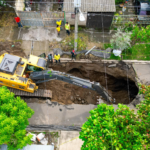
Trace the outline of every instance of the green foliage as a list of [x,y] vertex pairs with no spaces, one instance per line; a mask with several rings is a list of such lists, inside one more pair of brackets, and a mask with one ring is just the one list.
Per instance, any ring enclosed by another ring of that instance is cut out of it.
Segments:
[[52,71],[51,70],[47,72],[49,73],[47,74],[50,74],[50,77],[52,77]]
[[0,6],[5,6],[6,8],[6,0],[0,0]]
[[0,87],[0,145],[4,144],[4,143],[8,145],[9,150],[16,150],[21,149],[28,144],[30,144],[32,143],[30,139],[32,138],[32,135],[30,135],[26,136],[26,132],[25,128],[29,125],[28,118],[30,118],[34,113],[34,111],[30,108],[27,105],[20,97],[14,97],[14,93],[11,93],[7,88],[3,86],[4,87]]
[[125,2],[125,0],[115,0],[115,4],[119,4]]
[[79,138],[83,140],[84,142],[82,146],[81,150],[101,150],[99,149],[106,150],[112,149],[115,150],[142,150],[146,149],[146,150],[150,149],[150,87],[147,86],[147,95],[145,96],[145,100],[138,105],[137,104],[138,111],[135,115],[134,110],[130,110],[130,108],[125,105],[119,104],[118,103],[118,108],[115,112],[113,106],[109,106],[103,103],[103,104],[98,105],[95,109],[90,111],[90,117],[88,117],[88,121],[83,124],[80,134]]
[[114,22],[117,24],[122,22],[123,21],[122,16],[117,13],[114,15]]
[[133,30],[135,25],[134,26],[133,22],[129,22],[131,21],[127,22],[126,22],[123,27],[125,31],[132,31]]
[[109,43],[104,43],[104,49],[110,48],[111,46],[111,44]]
[[113,35],[111,41],[110,39],[111,47],[112,49],[116,49],[123,50],[128,48],[132,45],[130,45],[131,39],[131,33],[127,31],[125,32],[123,32],[123,29],[119,28],[118,28],[116,33]]
[[[78,35],[77,43],[78,41],[77,49],[78,51],[83,50],[85,50],[87,46],[88,42],[88,36],[84,35],[86,34],[80,33]],[[74,34],[71,35],[66,37],[65,40],[64,39],[61,43],[63,47],[67,46],[67,51],[70,51],[74,49]]]
[[[122,55],[123,60],[150,60],[150,50],[149,52],[150,48],[150,44],[137,44],[132,47],[123,51],[121,55]],[[115,55],[113,54],[112,53],[109,59],[121,60],[121,58],[117,56],[113,56]]]
[[133,42],[133,44],[142,42],[146,43],[150,43],[150,25],[148,25],[145,29],[144,27],[140,27],[136,25],[133,30],[132,33],[131,38]]

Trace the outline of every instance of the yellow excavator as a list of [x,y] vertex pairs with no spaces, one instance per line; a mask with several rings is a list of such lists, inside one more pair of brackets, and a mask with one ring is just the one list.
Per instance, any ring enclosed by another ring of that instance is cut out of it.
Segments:
[[89,80],[87,80],[73,76],[72,75],[57,71],[49,70],[46,69],[47,63],[50,60],[46,60],[46,55],[44,54],[39,56],[39,57],[32,55],[30,55],[28,59],[13,55],[6,53],[4,53],[4,54],[0,56],[0,85],[2,85],[13,88],[21,90],[32,93],[38,89],[37,83],[38,84],[52,80],[59,80],[85,88],[93,90],[97,92],[106,100],[112,103],[115,103],[115,99],[112,98],[100,84],[96,82],[92,82]]

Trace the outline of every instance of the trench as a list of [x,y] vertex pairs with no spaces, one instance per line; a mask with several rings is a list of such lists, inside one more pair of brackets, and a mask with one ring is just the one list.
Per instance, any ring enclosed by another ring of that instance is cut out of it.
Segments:
[[[134,70],[132,66],[133,65],[129,66],[122,62],[120,62],[115,66],[117,67],[110,67],[108,66],[112,64],[96,63],[89,63],[83,64],[85,63],[79,63],[69,62],[67,63],[55,64],[49,67],[53,69],[58,71],[65,72],[74,76],[79,77],[85,79],[89,79],[90,81],[94,81],[99,82],[102,86],[106,88],[111,96],[116,99],[116,104],[120,103],[124,104],[128,104],[131,103],[138,93],[138,87],[136,83],[135,77],[136,75]],[[48,82],[40,84],[39,87],[40,88],[50,89],[52,91],[53,95],[51,101],[53,101],[57,102],[61,104],[84,104],[82,105],[94,104],[94,105],[98,104],[98,100],[100,96],[97,92],[79,87],[78,86],[69,84],[62,81],[54,80]]]

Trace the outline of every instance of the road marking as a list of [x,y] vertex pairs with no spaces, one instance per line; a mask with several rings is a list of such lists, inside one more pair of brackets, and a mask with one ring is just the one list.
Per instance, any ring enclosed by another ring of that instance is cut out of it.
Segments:
[[76,137],[72,139],[63,143],[58,146],[60,146],[67,143],[72,141],[80,137]]

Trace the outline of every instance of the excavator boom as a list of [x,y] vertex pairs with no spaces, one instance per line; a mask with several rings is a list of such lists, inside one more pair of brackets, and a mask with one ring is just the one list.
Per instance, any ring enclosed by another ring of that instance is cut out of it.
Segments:
[[73,76],[72,75],[57,71],[54,71],[48,70],[46,71],[41,71],[33,72],[30,74],[30,78],[33,82],[37,84],[45,82],[52,80],[58,80],[62,81],[75,85],[80,86],[80,87],[96,91],[98,93],[107,101],[113,103],[114,103],[114,100],[106,91],[98,82],[92,82],[89,80],[84,79]]

